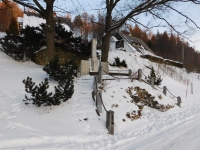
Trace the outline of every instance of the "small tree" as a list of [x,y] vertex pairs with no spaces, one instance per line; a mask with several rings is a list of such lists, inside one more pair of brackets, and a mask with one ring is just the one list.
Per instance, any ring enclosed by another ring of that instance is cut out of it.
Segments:
[[57,54],[43,69],[49,76],[49,78],[54,80],[57,81],[59,80],[62,75],[63,72],[62,72],[59,59]]
[[65,80],[63,80],[59,81],[57,88],[55,85],[55,93],[53,97],[56,101],[58,101],[63,100],[61,101],[65,102],[73,95],[74,91],[73,79],[69,76],[70,77]]
[[32,81],[32,78],[27,77],[26,81],[24,78],[23,82],[25,85],[25,90],[26,92],[31,94],[31,97],[30,98],[25,95],[25,100],[22,100],[26,102],[25,104],[30,104],[30,103],[26,101],[32,101],[32,104],[37,106],[38,107],[42,106],[40,105],[48,106],[55,105],[59,105],[60,103],[60,101],[56,99],[56,102],[53,98],[52,93],[48,93],[47,90],[49,87],[48,83],[49,83],[47,78],[43,80],[45,81],[41,83],[40,82],[39,86],[35,85],[35,82]]
[[43,69],[49,76],[49,78],[54,80],[57,81],[62,81],[66,79],[69,79],[70,76],[72,79],[75,70],[77,70],[77,66],[76,63],[73,58],[71,59],[66,60],[64,63],[61,63],[58,57],[58,55],[56,55]]
[[151,69],[150,75],[147,76],[147,83],[148,81],[150,84],[151,81],[152,76],[154,79],[154,85],[160,85],[162,81],[161,76],[156,76],[153,66]]
[[114,58],[115,60],[115,62],[111,65],[114,66],[118,66],[121,67],[119,66],[127,67],[126,61],[124,60],[121,62],[119,57]]

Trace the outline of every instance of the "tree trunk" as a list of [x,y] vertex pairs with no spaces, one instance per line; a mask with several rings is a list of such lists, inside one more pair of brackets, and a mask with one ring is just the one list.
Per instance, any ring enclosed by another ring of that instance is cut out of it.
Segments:
[[102,46],[102,60],[100,61],[104,62],[108,62],[108,57],[110,46],[110,42],[111,34],[109,31],[103,38],[102,43],[103,41]]
[[53,10],[53,6],[54,0],[48,0],[50,1],[46,1],[46,28],[45,26],[46,40],[47,51],[46,58],[46,63],[48,63],[55,55],[55,46],[54,31],[54,25]]
[[105,31],[106,35],[103,35],[102,42],[102,60],[100,61],[104,62],[108,62],[108,57],[110,45],[111,32],[110,28],[111,28],[112,13],[112,9],[113,1],[107,0],[106,1],[107,8],[106,6],[107,11],[106,18],[105,27]]

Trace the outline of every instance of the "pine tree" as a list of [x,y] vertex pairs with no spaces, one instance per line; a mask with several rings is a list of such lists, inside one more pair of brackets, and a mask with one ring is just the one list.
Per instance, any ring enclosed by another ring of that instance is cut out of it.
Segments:
[[69,76],[69,78],[64,80],[59,81],[57,88],[55,85],[55,91],[54,98],[56,101],[61,100],[64,102],[65,102],[73,95],[74,91],[73,79]]
[[153,66],[151,69],[150,75],[148,75],[147,80],[148,83],[152,82],[151,81],[152,76],[154,79],[154,85],[160,85],[162,81],[161,76],[159,76],[157,77],[155,73]]
[[32,80],[32,78],[27,77],[26,81],[24,78],[23,82],[25,85],[25,90],[26,92],[31,94],[31,97],[30,98],[25,95],[25,100],[22,100],[27,102],[24,104],[31,104],[26,101],[32,101],[32,104],[37,106],[38,107],[42,106],[40,105],[48,106],[55,105],[59,105],[59,102],[55,101],[54,100],[52,94],[53,93],[48,93],[47,90],[49,87],[48,83],[49,83],[47,78],[43,80],[45,81],[41,83],[40,82],[39,86],[35,85],[35,84]]
[[59,60],[58,55],[56,55],[43,69],[49,76],[49,78],[54,80],[57,81],[65,80],[65,79],[69,78],[69,76],[73,77],[74,73],[74,71],[78,70],[77,69],[77,66],[75,61],[74,58],[66,60],[64,63],[61,63]]
[[37,27],[33,27],[28,26],[27,25],[25,29],[22,29],[21,34],[23,35],[18,35],[12,34],[8,31],[6,32],[7,34],[4,38],[0,39],[0,43],[2,46],[2,51],[14,59],[20,61],[24,61],[31,60],[33,57],[35,52],[39,50],[43,45],[45,45],[44,35],[41,30]]
[[54,80],[57,81],[59,80],[62,75],[62,72],[60,62],[57,54],[43,69],[49,76],[49,78]]

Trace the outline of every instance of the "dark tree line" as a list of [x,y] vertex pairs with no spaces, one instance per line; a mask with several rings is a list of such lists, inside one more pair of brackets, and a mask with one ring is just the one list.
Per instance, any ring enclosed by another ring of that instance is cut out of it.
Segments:
[[[164,58],[165,59],[169,59],[174,60],[179,62],[183,62],[185,68],[189,71],[196,71],[200,72],[200,52],[196,51],[195,50],[194,48],[190,46],[188,42],[181,40],[179,36],[173,33],[167,33],[166,31],[162,33],[156,32],[158,33],[154,34],[150,32],[150,34],[147,34],[145,30],[142,30],[137,26],[133,27],[130,27],[130,31],[133,37],[134,36],[140,38],[152,49],[155,54]],[[184,48],[184,61],[182,58],[182,52]]]

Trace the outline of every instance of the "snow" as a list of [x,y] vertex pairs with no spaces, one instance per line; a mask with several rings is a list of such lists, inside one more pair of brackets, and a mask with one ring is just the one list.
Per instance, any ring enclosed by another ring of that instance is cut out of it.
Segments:
[[[33,27],[40,27],[40,24],[45,23],[46,23],[46,20],[42,18],[34,16],[29,16],[26,14],[24,14],[23,19],[23,27],[24,29],[27,25]],[[67,31],[70,31],[70,27],[67,25],[63,23],[61,23]]]
[[45,23],[46,23],[46,20],[45,19],[34,16],[29,16],[26,14],[24,14],[23,19],[23,27],[24,29],[27,25],[33,27],[40,27],[40,24]]
[[[161,87],[166,86],[174,96],[180,96],[182,101],[181,108],[175,105],[176,99],[171,97],[169,93],[165,97],[162,93],[162,89],[159,88],[153,89],[145,83],[134,80],[132,83],[130,79],[108,80],[103,84],[105,85],[102,94],[103,99],[106,109],[114,111],[115,128],[114,135],[109,135],[105,125],[106,119],[106,114],[104,110],[99,116],[95,113],[96,105],[92,98],[91,93],[93,89],[93,76],[83,76],[79,79],[75,78],[74,82],[75,86],[75,91],[72,98],[58,106],[44,107],[38,107],[31,105],[25,105],[23,100],[26,93],[24,85],[22,82],[27,76],[32,77],[34,82],[38,84],[48,77],[42,69],[43,67],[30,62],[19,63],[15,61],[2,52],[0,52],[0,69],[1,67],[0,79],[0,149],[5,150],[37,150],[66,150],[70,149],[77,150],[83,149],[90,150],[104,150],[108,149],[125,150],[145,150],[149,149],[156,150],[166,149],[175,150],[179,149],[184,150],[195,150],[200,149],[200,103],[199,99],[200,91],[199,81],[197,72],[188,74],[184,69],[177,68],[170,66],[165,66],[151,62],[146,59],[142,59],[139,52],[131,53],[120,51],[109,53],[109,62],[113,64],[114,58],[118,57],[122,60],[126,60],[129,68],[124,68],[110,67],[110,70],[124,70],[131,69],[134,73],[141,69],[146,76],[151,72],[146,66],[155,68],[156,74],[162,75],[163,81]],[[133,87],[138,86],[145,89],[151,94],[156,97],[156,100],[161,104],[170,104],[175,106],[165,112],[161,112],[155,109],[145,106],[142,112],[142,118],[132,121],[125,116],[127,112],[137,111],[138,107],[133,103],[130,102],[131,98],[125,90],[131,86]],[[54,81],[50,81],[50,91],[53,91],[54,87],[58,83]],[[191,94],[190,82],[193,82],[193,94]],[[188,90],[186,99],[187,80],[189,80]],[[158,95],[162,95],[162,100],[158,99]],[[118,104],[118,107],[112,107],[113,104]],[[105,75],[103,78],[113,78]],[[126,119],[125,123],[122,119]]]

